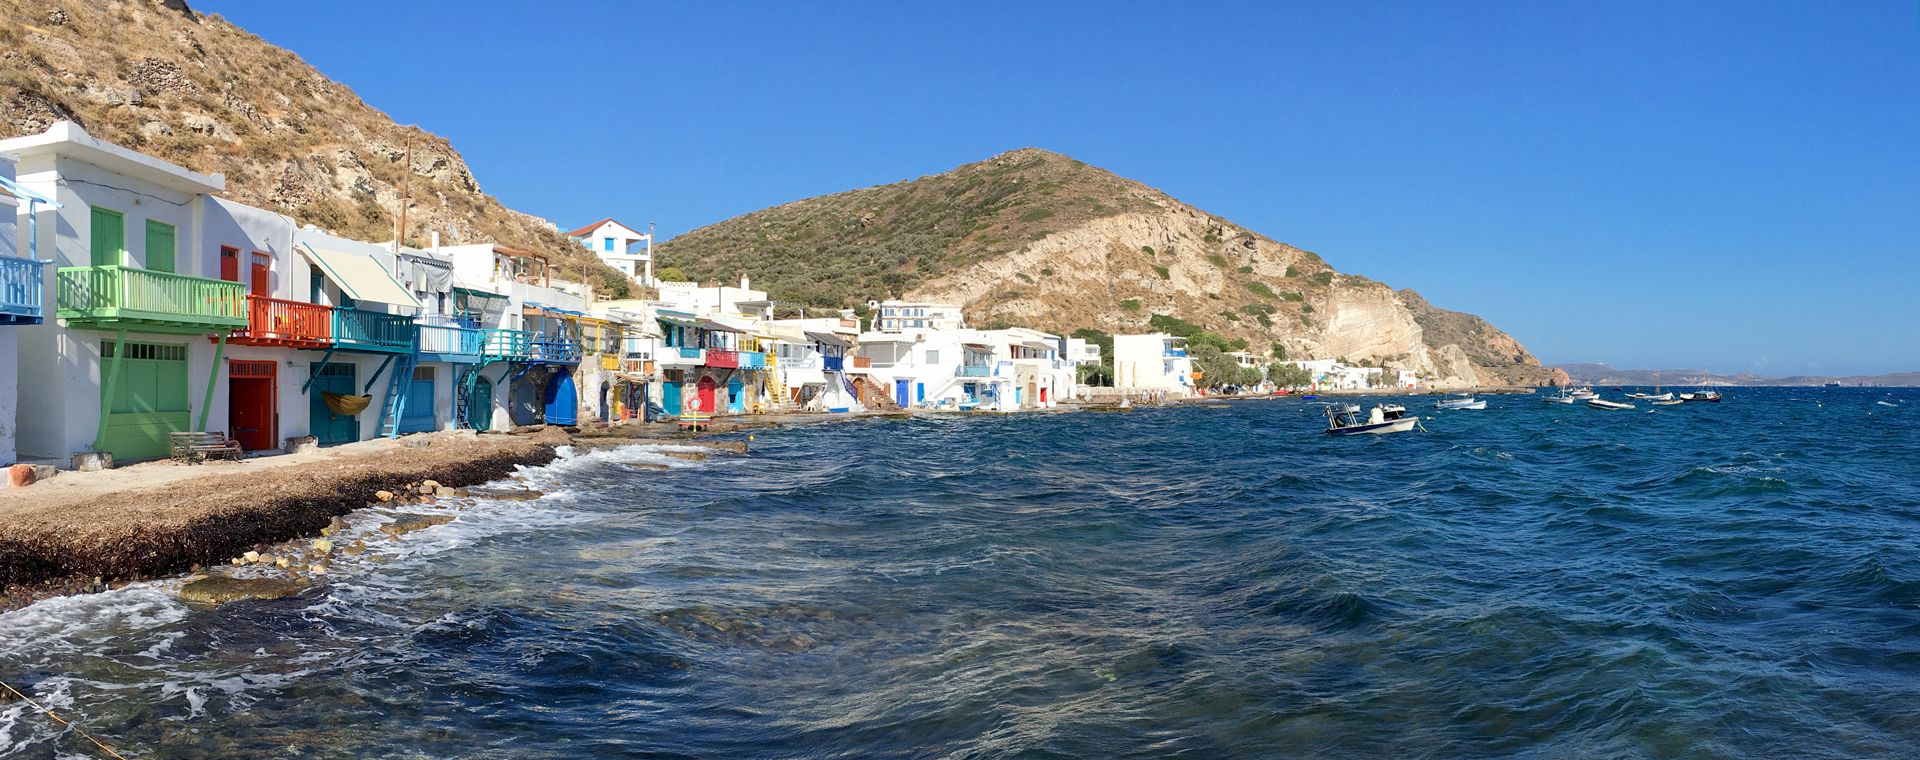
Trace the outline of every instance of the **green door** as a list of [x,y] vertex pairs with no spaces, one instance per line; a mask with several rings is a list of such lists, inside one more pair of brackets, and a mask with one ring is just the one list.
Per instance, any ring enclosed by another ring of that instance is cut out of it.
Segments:
[[175,271],[175,242],[176,232],[174,226],[154,221],[147,220],[145,240],[146,248],[146,269],[170,273]]
[[118,352],[126,352],[120,359],[120,373],[112,398],[108,400],[102,387],[103,408],[108,418],[102,447],[121,462],[164,457],[170,452],[169,432],[191,430],[188,385],[187,349],[184,345],[127,342],[123,347],[112,341],[103,341],[103,373]]
[[311,371],[315,374],[309,391],[312,434],[320,445],[335,445],[357,441],[359,425],[357,416],[337,414],[325,404],[322,392],[329,392],[341,395],[358,395],[356,366],[352,364],[330,363],[323,367],[315,362]]
[[472,392],[469,397],[468,420],[473,429],[483,431],[489,429],[493,411],[492,407],[493,383],[482,376],[474,382]]
[[123,256],[125,240],[124,217],[118,212],[98,207],[91,207],[90,238],[91,266],[102,266],[120,265],[125,261]]

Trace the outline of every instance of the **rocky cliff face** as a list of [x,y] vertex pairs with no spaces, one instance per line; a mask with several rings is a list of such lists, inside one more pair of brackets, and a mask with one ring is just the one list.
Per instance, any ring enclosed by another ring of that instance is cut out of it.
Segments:
[[[1060,333],[1088,327],[1111,333],[1144,332],[1154,314],[1174,315],[1267,353],[1278,345],[1291,357],[1328,357],[1418,372],[1439,386],[1544,382],[1550,375],[1514,339],[1475,316],[1435,308],[1415,293],[1336,271],[1313,252],[1278,242],[1178,201],[1157,190],[1049,151],[1022,149],[913,181],[797,201],[697,230],[665,244],[661,256],[698,277],[720,280],[755,271],[756,281],[787,297],[825,293],[824,306],[897,296],[961,304],[977,326],[1028,325]],[[844,259],[865,259],[864,267],[840,274]]]
[[180,0],[72,0],[64,2],[0,4],[0,138],[41,132],[58,120],[75,120],[91,134],[205,173],[226,173],[229,196],[347,236],[373,241],[392,240],[405,181],[412,199],[406,233],[409,243],[425,245],[429,232],[440,231],[444,242],[498,242],[554,255],[562,275],[619,288],[617,275],[537,218],[514,212],[484,192],[449,141],[414,127],[403,127],[300,59],[213,15],[196,14]]

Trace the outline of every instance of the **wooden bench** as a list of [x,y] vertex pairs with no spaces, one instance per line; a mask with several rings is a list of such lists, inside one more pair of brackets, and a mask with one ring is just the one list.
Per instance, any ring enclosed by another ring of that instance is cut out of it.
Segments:
[[706,415],[689,414],[681,417],[678,421],[678,428],[683,431],[704,432],[710,429],[711,417]]
[[244,459],[244,451],[236,440],[228,439],[223,433],[215,432],[170,432],[171,455],[172,459],[192,464],[201,463],[210,458],[221,458],[236,460]]

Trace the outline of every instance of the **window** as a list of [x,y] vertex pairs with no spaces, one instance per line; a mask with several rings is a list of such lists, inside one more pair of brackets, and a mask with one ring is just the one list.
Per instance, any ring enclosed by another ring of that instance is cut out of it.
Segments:
[[615,249],[615,239],[611,237],[603,238],[603,250],[607,252],[613,252]]
[[936,365],[940,363],[939,354],[939,350],[928,350],[926,353],[925,363],[929,365]]
[[94,266],[105,266],[120,265],[124,263],[124,216],[118,212],[93,206],[90,210],[90,264]]
[[145,224],[146,269],[163,272],[174,272],[176,264],[175,249],[176,230],[174,226],[148,219]]

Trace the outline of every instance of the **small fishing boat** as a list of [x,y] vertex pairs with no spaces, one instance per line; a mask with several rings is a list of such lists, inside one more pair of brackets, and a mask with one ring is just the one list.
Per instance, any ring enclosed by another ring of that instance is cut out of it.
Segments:
[[1597,393],[1590,387],[1581,387],[1570,390],[1570,396],[1577,401],[1584,401],[1599,397]]
[[1632,404],[1620,402],[1611,401],[1597,397],[1586,401],[1590,407],[1605,410],[1625,410],[1637,408]]
[[1567,389],[1562,389],[1555,394],[1544,397],[1542,401],[1546,403],[1566,404],[1571,405],[1580,399]]
[[1626,394],[1628,398],[1653,401],[1666,401],[1673,400],[1673,394],[1670,392],[1661,394],[1633,393]]
[[1412,430],[1419,422],[1418,417],[1404,415],[1404,409],[1389,411],[1389,405],[1375,405],[1364,419],[1360,416],[1361,406],[1335,403],[1326,405],[1326,409],[1329,425],[1325,433],[1332,435],[1351,435],[1396,433]]
[[1710,390],[1703,390],[1690,393],[1681,393],[1678,398],[1685,402],[1720,402],[1723,398],[1719,392]]
[[1469,394],[1462,398],[1443,399],[1435,403],[1435,409],[1444,411],[1449,410],[1482,410],[1486,408],[1486,402],[1475,398]]
[[1663,400],[1653,400],[1651,403],[1655,406],[1667,406],[1678,405],[1686,403],[1684,400],[1676,399],[1665,399]]

